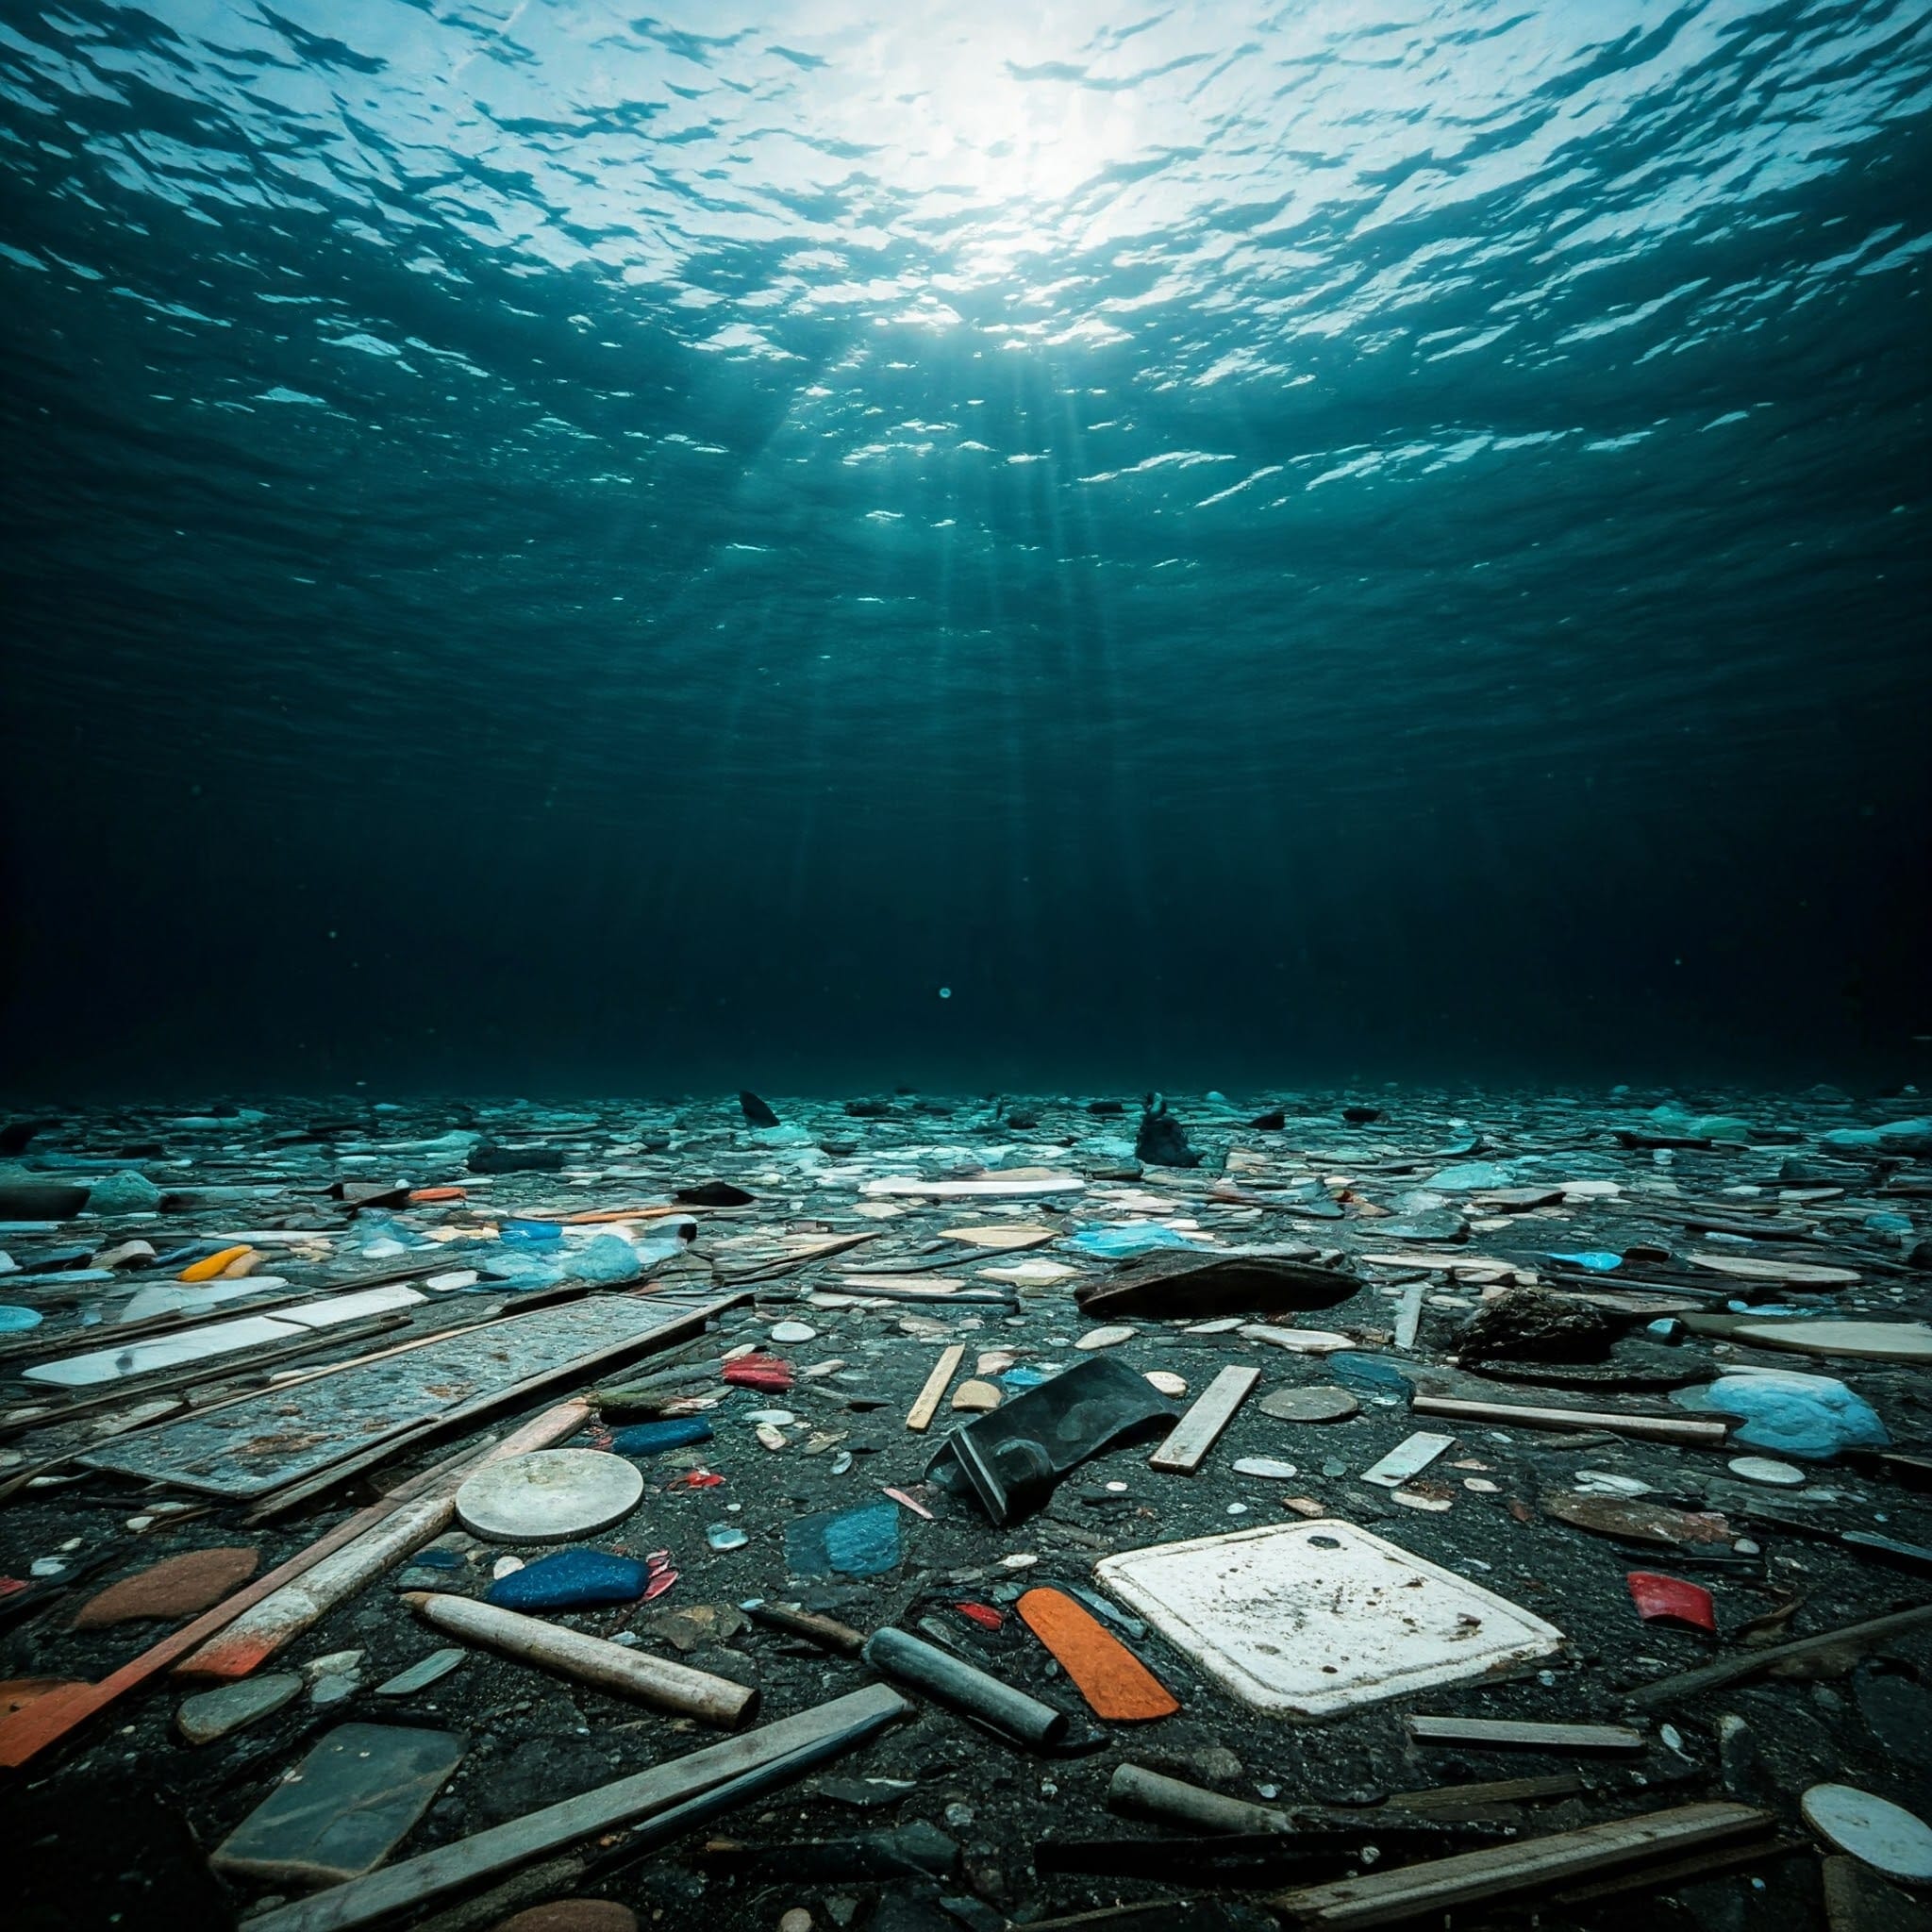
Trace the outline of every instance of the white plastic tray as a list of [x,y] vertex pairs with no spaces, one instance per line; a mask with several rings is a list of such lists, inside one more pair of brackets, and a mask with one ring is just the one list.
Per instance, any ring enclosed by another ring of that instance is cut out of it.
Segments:
[[1241,1700],[1255,1708],[1294,1720],[1316,1721],[1547,1655],[1563,1643],[1563,1633],[1505,1599],[1353,1524],[1324,1519],[1155,1546],[1105,1558],[1096,1565],[1096,1578]]

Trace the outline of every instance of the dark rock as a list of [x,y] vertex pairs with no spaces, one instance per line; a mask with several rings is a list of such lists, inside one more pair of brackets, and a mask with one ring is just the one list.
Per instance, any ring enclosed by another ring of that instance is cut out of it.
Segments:
[[1158,1095],[1149,1095],[1136,1137],[1135,1157],[1141,1161],[1152,1164],[1186,1168],[1200,1165],[1203,1156],[1190,1145],[1183,1127],[1169,1112],[1164,1099]]
[[1531,1289],[1512,1289],[1478,1307],[1464,1324],[1458,1338],[1458,1352],[1471,1361],[1496,1358],[1556,1362],[1601,1360],[1615,1340],[1615,1327],[1607,1315],[1594,1307]]
[[356,1877],[377,1865],[422,1817],[464,1754],[465,1740],[451,1732],[367,1724],[344,1724],[322,1739],[302,1760],[296,1774],[278,1784],[209,1857],[210,1868],[225,1874],[270,1883],[326,1885]]
[[750,1191],[726,1181],[713,1179],[677,1190],[673,1196],[673,1204],[678,1206],[727,1207],[751,1205],[758,1198]]
[[467,1165],[471,1173],[481,1174],[500,1174],[525,1172],[556,1172],[561,1170],[565,1158],[562,1149],[539,1146],[509,1148],[487,1141],[479,1143],[470,1156]]
[[781,1124],[778,1117],[769,1106],[757,1094],[748,1091],[740,1091],[739,1099],[743,1117],[750,1125],[756,1128],[772,1128]]
[[617,1901],[584,1899],[553,1900],[517,1912],[493,1925],[491,1932],[639,1932],[636,1913]]
[[1258,1115],[1246,1124],[1249,1130],[1263,1131],[1279,1131],[1285,1128],[1286,1121],[1285,1109],[1274,1108]]
[[1351,1124],[1367,1124],[1383,1119],[1384,1108],[1367,1105],[1349,1105],[1341,1109],[1343,1119]]
[[891,1105],[888,1101],[868,1099],[845,1102],[843,1106],[844,1114],[853,1118],[873,1120],[889,1118],[892,1112]]

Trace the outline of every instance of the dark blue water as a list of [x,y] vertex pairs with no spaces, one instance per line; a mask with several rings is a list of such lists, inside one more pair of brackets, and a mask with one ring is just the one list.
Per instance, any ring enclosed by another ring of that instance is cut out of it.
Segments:
[[436,0],[0,6],[0,796],[6,808],[5,1074],[21,1086],[789,1083],[1116,1081],[1235,1087],[1318,1074],[1846,1076],[1925,1073],[1927,830],[1926,252],[1932,242],[1932,6],[1922,4],[1408,4],[619,6]]

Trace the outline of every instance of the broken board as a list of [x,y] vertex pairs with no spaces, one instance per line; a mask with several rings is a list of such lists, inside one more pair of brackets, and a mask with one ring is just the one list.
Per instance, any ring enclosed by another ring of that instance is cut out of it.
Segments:
[[91,1466],[225,1497],[253,1498],[313,1474],[392,1430],[483,1403],[536,1377],[622,1348],[661,1346],[701,1330],[707,1318],[734,1304],[737,1296],[680,1297],[659,1294],[592,1297],[462,1329],[438,1341],[280,1390],[275,1390],[94,1448],[79,1459]]

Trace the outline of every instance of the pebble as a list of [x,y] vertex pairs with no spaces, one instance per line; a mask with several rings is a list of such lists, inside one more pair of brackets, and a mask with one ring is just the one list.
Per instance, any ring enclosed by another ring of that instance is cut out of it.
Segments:
[[525,1567],[525,1559],[511,1555],[506,1555],[497,1558],[492,1565],[491,1572],[493,1578],[499,1580],[519,1571]]
[[1236,1474],[1276,1480],[1293,1479],[1298,1474],[1297,1467],[1291,1463],[1272,1458],[1252,1457],[1236,1459],[1232,1466]]
[[748,1412],[743,1419],[754,1425],[782,1428],[793,1425],[796,1421],[795,1414],[791,1410],[780,1408],[761,1408]]
[[361,1681],[359,1674],[353,1672],[344,1672],[323,1676],[314,1683],[309,1693],[309,1703],[317,1707],[326,1707],[347,1701],[360,1689]]
[[1740,1457],[1730,1460],[1727,1465],[1732,1474],[1748,1481],[1770,1486],[1799,1488],[1804,1486],[1807,1479],[1804,1471],[1796,1466],[1774,1458],[1760,1457]]
[[1186,1392],[1188,1385],[1183,1377],[1170,1371],[1156,1370],[1145,1373],[1145,1379],[1157,1391],[1165,1395],[1178,1397]]
[[1110,1325],[1094,1329],[1078,1338],[1073,1345],[1080,1351],[1091,1351],[1116,1346],[1133,1338],[1138,1331],[1133,1326]]
[[791,1907],[779,1917],[777,1932],[812,1932],[814,1921],[810,1912],[803,1907]]
[[725,1552],[743,1547],[750,1540],[747,1532],[736,1525],[721,1522],[708,1525],[706,1532],[708,1546],[714,1551]]
[[805,1343],[816,1339],[819,1332],[816,1328],[803,1322],[787,1320],[776,1323],[769,1332],[773,1341],[784,1344]]
[[1003,1400],[1002,1391],[991,1382],[973,1377],[959,1384],[952,1395],[951,1406],[954,1409],[970,1412],[987,1412],[998,1407]]
[[1030,1567],[1039,1561],[1037,1555],[1029,1553],[1009,1553],[999,1559],[1001,1566],[1011,1569],[1019,1569]]
[[1316,1423],[1344,1420],[1359,1413],[1359,1401],[1347,1390],[1328,1385],[1312,1386],[1274,1391],[1257,1405],[1259,1411],[1275,1419],[1305,1423]]
[[190,1744],[208,1743],[278,1710],[302,1691],[302,1677],[290,1672],[230,1683],[186,1698],[175,1713],[175,1727]]

